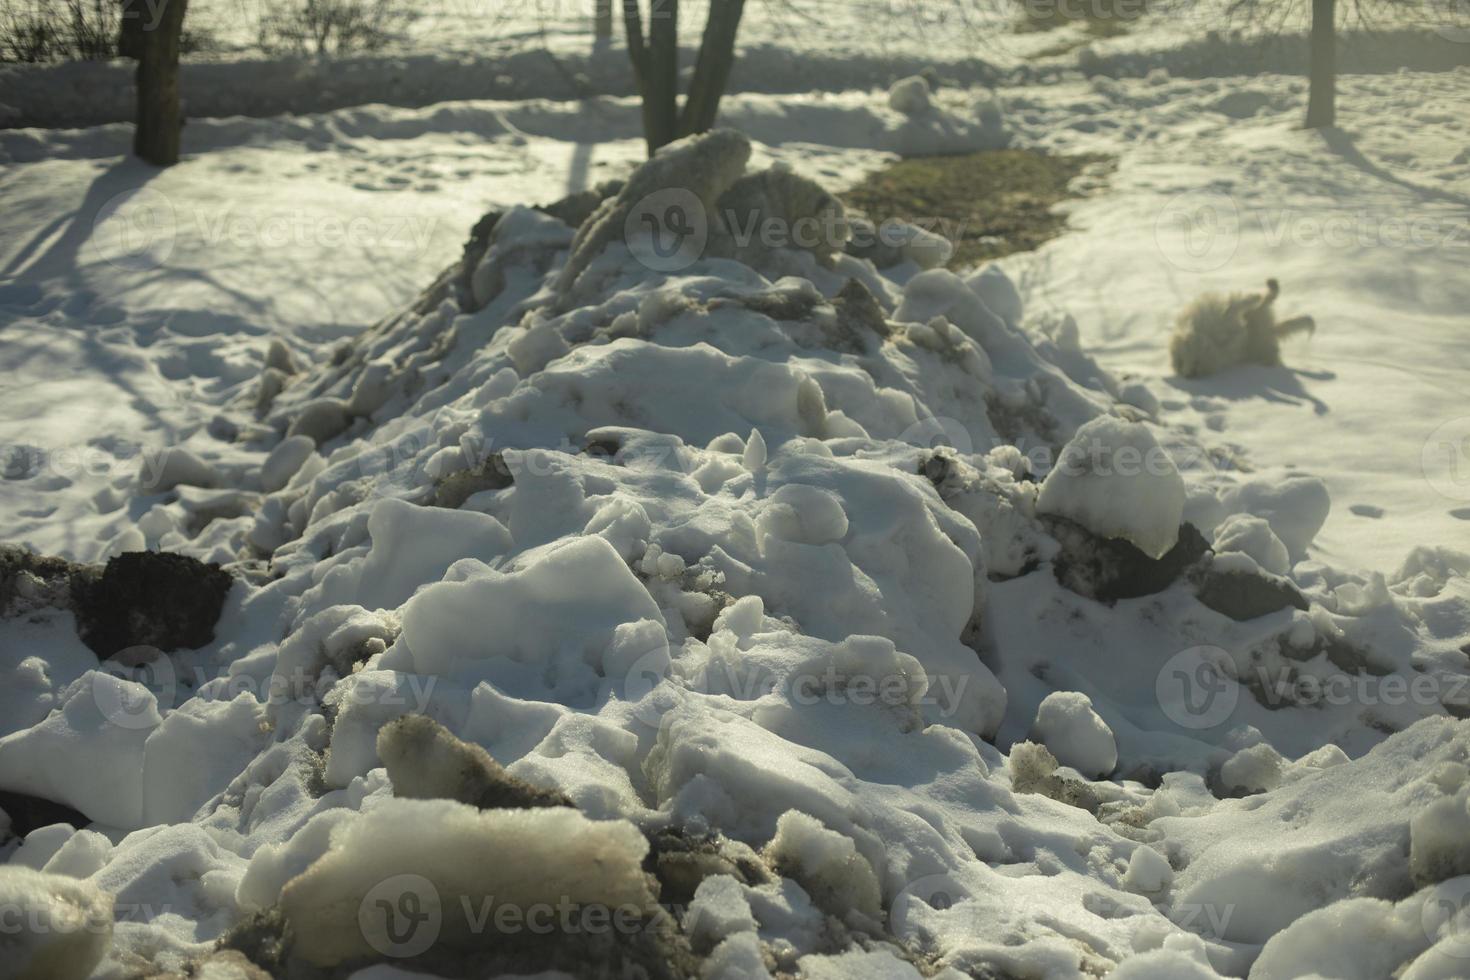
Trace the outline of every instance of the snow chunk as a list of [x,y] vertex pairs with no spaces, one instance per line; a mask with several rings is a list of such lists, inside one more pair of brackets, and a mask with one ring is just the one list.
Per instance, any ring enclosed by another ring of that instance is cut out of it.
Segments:
[[66,841],[45,864],[42,870],[49,874],[58,874],[80,879],[89,878],[107,864],[113,850],[113,845],[103,834],[83,828],[70,836]]
[[440,923],[436,943],[450,948],[472,946],[487,939],[475,934],[475,919],[462,910],[507,905],[520,907],[598,904],[611,910],[634,909],[641,915],[652,911],[655,904],[640,864],[648,849],[647,840],[628,822],[594,822],[573,809],[483,811],[452,801],[387,799],[367,813],[333,829],[329,851],[283,888],[279,905],[296,936],[295,953],[316,966],[329,967],[399,946],[383,917],[366,914],[379,899],[396,908],[398,900],[411,897],[419,910]]
[[932,110],[931,94],[929,83],[924,77],[916,75],[900,79],[891,86],[888,97],[888,105],[896,111],[911,116],[926,114]]
[[1230,488],[1221,498],[1227,508],[1264,518],[1286,548],[1293,563],[1306,557],[1307,549],[1325,522],[1330,511],[1331,499],[1325,484],[1318,478],[1302,475],[1289,475],[1284,479],[1269,482],[1257,481]]
[[284,488],[316,450],[315,442],[306,435],[298,435],[283,440],[271,451],[262,465],[260,479],[262,488],[269,494]]
[[38,725],[0,739],[0,786],[70,805],[98,822],[130,830],[142,826],[144,747],[152,729],[162,722],[154,695],[143,686],[100,671],[89,671],[72,683],[60,697],[61,706]]
[[113,898],[89,882],[13,866],[0,866],[0,908],[8,911],[4,932],[0,937],[0,969],[5,977],[23,980],[85,980],[100,961],[111,940],[113,921]]
[[756,924],[742,886],[732,875],[718,874],[704,879],[697,887],[684,916],[684,928],[696,950],[712,948],[736,933],[756,931]]
[[250,692],[242,692],[231,701],[209,701],[195,697],[170,713],[147,738],[143,771],[144,825],[187,822],[206,801],[225,788],[269,740],[264,707]]
[[1439,882],[1457,876],[1470,874],[1470,795],[1470,791],[1461,791],[1457,795],[1436,800],[1414,816],[1410,823],[1410,868],[1414,881],[1421,885]]
[[869,951],[855,949],[834,956],[812,955],[802,957],[799,962],[800,976],[808,980],[921,980],[922,976],[913,965],[901,960],[890,951],[881,949]]
[[1057,691],[1047,696],[1039,705],[1035,725],[1035,732],[1060,763],[1073,768],[1088,778],[1101,778],[1111,773],[1117,764],[1117,750],[1113,732],[1093,709],[1091,700],[1083,693]]
[[547,661],[566,652],[595,666],[601,664],[602,654],[617,625],[647,619],[665,623],[651,596],[604,537],[581,537],[548,553],[524,569],[507,574],[485,569],[462,581],[442,582],[420,592],[409,601],[403,612],[403,638],[411,650],[416,671],[428,674],[446,673],[471,660],[500,656],[524,663]]
[[1290,571],[1291,563],[1287,549],[1264,518],[1238,514],[1229,517],[1218,527],[1215,534],[1214,549],[1217,554],[1237,552],[1249,556],[1265,571],[1278,575],[1285,575]]
[[1395,975],[1399,967],[1426,947],[1429,941],[1419,915],[1411,912],[1406,901],[1397,908],[1387,901],[1368,898],[1352,898],[1309,912],[1269,939],[1249,974],[1252,980],[1294,980],[1301,977],[1330,977],[1336,980],[1376,980]]
[[839,541],[847,534],[849,523],[841,501],[833,492],[806,485],[788,484],[779,488],[770,498],[757,523],[763,532],[787,541],[811,545],[820,545]]
[[337,826],[357,817],[355,812],[338,807],[314,815],[284,842],[264,844],[254,853],[236,889],[235,899],[240,908],[247,911],[263,910],[276,904],[284,885],[302,873],[329,849],[332,833]]
[[881,914],[881,893],[878,880],[870,863],[858,852],[852,839],[829,829],[816,819],[801,811],[789,810],[777,822],[776,834],[765,850],[767,860],[777,872],[795,879],[808,893],[818,906],[842,918],[850,909],[876,922]]
[[390,498],[377,502],[366,525],[373,545],[362,563],[329,572],[323,581],[323,594],[332,602],[353,602],[370,609],[397,609],[424,584],[440,582],[449,566],[459,559],[470,558],[487,563],[512,550],[512,535],[500,521],[482,513],[416,505]]
[[1055,514],[1077,522],[1099,537],[1126,539],[1152,558],[1160,558],[1176,544],[1186,497],[1184,482],[1172,461],[1145,425],[1102,415],[1080,427],[1044,481],[1037,502],[1037,513]]
[[768,980],[770,974],[766,967],[758,936],[753,932],[740,932],[723,941],[714,949],[706,960],[701,971],[701,980]]
[[182,485],[201,487],[215,487],[220,485],[220,477],[216,470],[193,453],[180,447],[172,447],[156,452],[143,452],[138,481],[140,489],[149,494],[162,493]]
[[1124,879],[1124,885],[1131,891],[1146,893],[1158,892],[1169,886],[1173,879],[1173,871],[1167,859],[1159,851],[1148,845],[1140,845],[1132,853]]
[[1018,289],[1009,276],[995,263],[989,263],[967,276],[964,281],[988,309],[1013,328],[1018,328],[1023,320],[1023,302]]
[[1237,752],[1222,764],[1220,772],[1220,784],[1228,791],[1242,791],[1249,794],[1265,792],[1275,788],[1281,784],[1286,763],[1285,759],[1268,743],[1262,742]]
[[76,829],[68,823],[57,823],[36,828],[27,834],[9,858],[11,863],[37,870],[43,870],[52,857],[75,835]]

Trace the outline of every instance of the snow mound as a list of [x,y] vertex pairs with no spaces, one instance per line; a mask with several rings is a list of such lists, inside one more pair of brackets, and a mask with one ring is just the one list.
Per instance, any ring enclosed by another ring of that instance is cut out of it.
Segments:
[[[229,969],[233,950],[270,976],[325,971],[531,974],[635,966],[651,976],[1241,976],[1284,929],[1309,948],[1332,924],[1305,916],[1343,901],[1399,902],[1461,881],[1466,747],[1467,607],[1463,555],[1423,550],[1394,579],[1364,579],[1303,558],[1328,511],[1325,488],[1310,478],[1245,480],[1173,461],[1205,458],[1193,434],[1135,420],[1146,400],[1097,368],[1065,313],[1026,321],[1016,284],[994,267],[965,278],[911,256],[880,270],[835,198],[806,175],[749,168],[750,142],[724,131],[671,146],[633,174],[548,205],[494,211],[476,224],[464,253],[413,304],[344,342],[327,364],[296,363],[267,348],[232,406],[239,458],[210,462],[225,485],[113,500],[141,519],[125,533],[192,554],[221,555],[237,579],[211,639],[196,649],[136,651],[100,666],[43,575],[2,576],[0,784],[22,843],[13,863],[83,875],[125,903],[175,911],[117,925],[102,971],[127,976],[138,962],[184,976]],[[628,907],[639,927],[598,940],[558,927],[543,937],[486,928],[498,910],[562,900],[581,909]],[[1435,919],[1415,965],[1423,976],[1447,963],[1459,927]],[[46,827],[60,803],[101,825]],[[804,222],[816,239],[755,233]],[[1225,575],[1250,602],[1220,599]]]

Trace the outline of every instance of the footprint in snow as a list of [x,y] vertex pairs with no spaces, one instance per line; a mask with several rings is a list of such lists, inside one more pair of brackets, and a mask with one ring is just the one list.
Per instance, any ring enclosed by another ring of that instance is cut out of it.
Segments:
[[1358,516],[1363,517],[1377,519],[1383,517],[1385,512],[1383,508],[1372,505],[1364,504],[1354,504],[1349,507],[1350,512]]
[[1461,520],[1470,520],[1470,507],[1462,507],[1449,511],[1450,516],[1454,517]]

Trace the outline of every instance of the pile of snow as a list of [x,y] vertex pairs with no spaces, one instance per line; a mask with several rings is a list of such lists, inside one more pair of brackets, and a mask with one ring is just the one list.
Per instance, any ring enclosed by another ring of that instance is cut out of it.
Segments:
[[[66,612],[35,608],[0,622],[6,685],[0,790],[79,810],[70,827],[25,826],[11,863],[79,875],[142,914],[117,921],[100,969],[204,971],[218,944],[271,973],[403,969],[436,976],[634,968],[671,976],[1238,976],[1297,963],[1364,900],[1406,922],[1439,906],[1410,898],[1457,882],[1470,723],[1449,719],[1467,672],[1463,556],[1423,551],[1392,580],[1366,581],[1303,557],[1330,504],[1321,482],[1199,475],[1174,459],[1201,447],[1117,401],[1125,387],[1081,351],[1062,317],[1047,337],[1023,330],[1020,292],[998,266],[966,278],[910,260],[881,270],[852,241],[852,222],[822,185],[785,168],[750,170],[747,140],[722,131],[672,146],[631,176],[550,206],[494,212],[477,225],[466,255],[410,306],[345,342],[328,364],[292,364],[269,352],[223,413],[239,438],[212,477],[250,490],[230,511],[185,489],[192,511],[129,478],[112,489],[141,515],[139,536],[229,560],[237,586],[207,647],[96,665]],[[492,906],[632,909],[640,919],[632,937],[489,935],[482,913]],[[1441,965],[1461,926],[1437,918],[1419,941],[1400,931],[1380,958],[1405,974]],[[1148,586],[1112,600],[1081,593],[1068,564],[1126,570]],[[806,242],[737,236],[748,222],[813,222],[831,233]],[[1256,604],[1236,618],[1205,601],[1226,577]],[[697,229],[699,247],[667,247]]]

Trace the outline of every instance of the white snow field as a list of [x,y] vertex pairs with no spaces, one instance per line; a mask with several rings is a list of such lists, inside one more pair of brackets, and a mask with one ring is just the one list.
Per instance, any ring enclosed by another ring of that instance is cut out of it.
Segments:
[[[103,661],[92,571],[0,553],[0,978],[516,977],[887,978],[1450,978],[1470,976],[1470,189],[1470,46],[1439,36],[1410,70],[1343,76],[1338,131],[1301,132],[1302,78],[1228,72],[1234,43],[1172,19],[1012,72],[1013,52],[967,68],[960,34],[890,31],[860,46],[861,5],[835,6],[779,58],[787,7],[752,8],[750,40],[775,67],[824,46],[884,82],[785,75],[726,99],[719,131],[643,160],[636,103],[621,95],[348,106],[314,114],[190,118],[180,165],[154,172],[124,157],[131,132],[79,81],[98,65],[30,77],[62,118],[95,100],[101,126],[0,131],[0,542],[82,564],[149,549],[221,564],[234,575],[209,642],[165,643],[130,609]],[[1006,144],[1117,156],[1115,171],[1078,178],[1067,231],[1035,252],[951,274],[921,239],[885,269],[842,249],[858,227],[830,196],[897,156]],[[1203,290],[1260,290],[1279,279],[1281,316],[1312,315],[1316,334],[1285,342],[1282,367],[1245,366],[1191,382],[1172,376],[1166,349],[1173,316]],[[909,87],[892,108],[886,82],[928,61],[954,76],[925,109]],[[551,13],[494,28],[511,54],[537,38]],[[270,75],[274,64],[221,56],[219,72]],[[474,33],[456,34],[452,53],[476,64]],[[570,28],[547,35],[559,52],[588,39]]]

